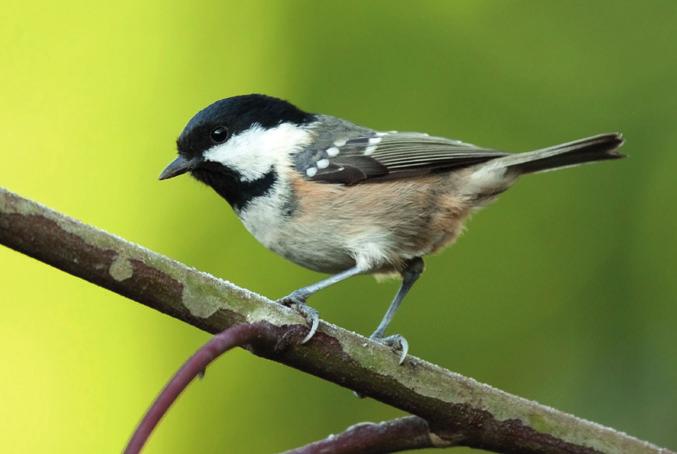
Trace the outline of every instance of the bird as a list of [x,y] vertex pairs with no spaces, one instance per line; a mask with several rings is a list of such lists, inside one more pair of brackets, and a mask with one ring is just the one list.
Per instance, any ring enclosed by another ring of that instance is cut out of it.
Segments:
[[331,276],[293,292],[277,301],[296,310],[307,319],[309,330],[302,343],[309,341],[318,329],[319,313],[307,304],[307,299],[318,291],[357,275],[395,276],[401,278],[401,284],[382,319],[370,338],[393,348],[403,363],[409,348],[406,338],[398,334],[386,335],[386,330],[401,303],[424,270],[424,257],[437,252],[454,243],[471,215],[494,200],[524,175],[624,157],[618,150],[625,141],[620,133],[605,133],[529,152],[512,153],[418,132],[378,131],[334,116],[307,112],[284,100],[261,94],[248,94],[221,99],[202,109],[190,119],[177,139],[178,157],[163,170],[159,179],[164,180],[186,173],[210,187],[229,204],[249,232],[268,249],[301,266]]

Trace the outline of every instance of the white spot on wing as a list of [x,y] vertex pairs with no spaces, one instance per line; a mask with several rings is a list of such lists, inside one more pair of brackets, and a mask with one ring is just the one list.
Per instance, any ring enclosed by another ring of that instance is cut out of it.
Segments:
[[318,161],[317,161],[316,165],[318,169],[324,169],[328,167],[329,165],[329,160],[327,159],[322,159]]
[[347,142],[347,139],[346,139],[335,140],[334,145],[336,147],[340,147],[344,146]]
[[329,157],[334,157],[338,155],[340,151],[337,147],[332,147],[328,149],[327,148],[326,152]]
[[365,149],[364,154],[368,156],[372,154],[376,149],[377,148],[375,145],[371,145]]
[[317,174],[318,169],[314,167],[311,167],[306,170],[306,174],[307,176],[312,178],[313,177]]
[[371,145],[375,145],[379,144],[382,140],[382,138],[380,137],[372,137],[374,138],[370,138],[368,142],[370,146]]

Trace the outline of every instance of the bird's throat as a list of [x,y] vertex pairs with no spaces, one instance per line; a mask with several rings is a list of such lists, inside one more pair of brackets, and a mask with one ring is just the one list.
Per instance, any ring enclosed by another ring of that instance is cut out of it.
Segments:
[[232,206],[237,211],[243,211],[251,201],[258,197],[263,196],[270,192],[278,178],[277,174],[272,168],[266,173],[258,179],[248,181],[244,179],[237,172],[219,165],[203,167],[191,171],[192,176],[198,180],[210,186]]

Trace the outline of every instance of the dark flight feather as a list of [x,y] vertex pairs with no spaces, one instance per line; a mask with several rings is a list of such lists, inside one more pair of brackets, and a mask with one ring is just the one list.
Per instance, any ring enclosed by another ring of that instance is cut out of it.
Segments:
[[[477,147],[473,145],[439,137],[434,137],[419,133],[384,133],[350,139],[340,146],[328,147],[320,158],[329,160],[329,165],[323,168],[317,168],[310,178],[315,181],[351,185],[365,181],[377,181],[421,175],[435,171],[450,170],[475,164],[506,155],[508,153]],[[326,151],[332,148],[338,149],[338,154],[331,156]]]

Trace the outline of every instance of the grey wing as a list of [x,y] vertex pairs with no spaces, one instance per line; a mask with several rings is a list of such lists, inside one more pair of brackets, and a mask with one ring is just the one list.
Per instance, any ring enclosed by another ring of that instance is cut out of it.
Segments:
[[305,168],[301,169],[307,177],[315,181],[350,185],[365,181],[374,181],[406,177],[459,168],[471,165],[507,155],[508,153],[477,147],[473,145],[440,137],[435,137],[420,133],[406,132],[397,132],[381,133],[373,132],[361,136],[335,142],[315,153],[312,160],[306,162]]

